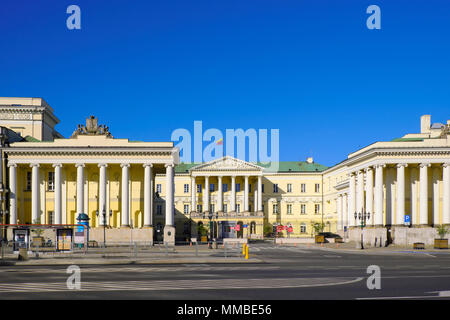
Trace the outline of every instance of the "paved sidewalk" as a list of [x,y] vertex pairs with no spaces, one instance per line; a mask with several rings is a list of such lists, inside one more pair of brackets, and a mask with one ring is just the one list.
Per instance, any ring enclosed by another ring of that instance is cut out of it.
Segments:
[[395,254],[402,253],[406,254],[423,253],[446,254],[450,254],[450,250],[446,249],[434,249],[432,245],[425,246],[425,249],[421,250],[415,249],[414,250],[412,245],[408,246],[391,244],[387,247],[377,247],[366,245],[361,250],[360,242],[350,241],[345,243],[333,243],[317,244],[301,245],[302,248],[318,249],[331,251],[342,252],[354,253],[369,254]]
[[38,258],[35,252],[29,253],[27,261],[18,261],[18,254],[8,253],[0,261],[0,265],[67,265],[74,264],[79,265],[96,264],[100,265],[117,264],[181,264],[248,263],[261,263],[261,260],[250,256],[247,261],[242,254],[242,250],[238,248],[225,250],[220,247],[217,249],[210,249],[205,245],[199,245],[197,249],[193,246],[183,246],[169,247],[167,251],[165,247],[158,246],[141,248],[136,252],[131,248],[90,248],[85,254],[83,251],[65,252],[39,252]]

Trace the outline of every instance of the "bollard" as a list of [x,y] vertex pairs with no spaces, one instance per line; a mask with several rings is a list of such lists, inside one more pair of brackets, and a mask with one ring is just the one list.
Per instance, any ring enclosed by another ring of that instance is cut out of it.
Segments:
[[242,254],[245,255],[246,249],[246,245],[244,242],[243,247]]
[[245,247],[245,259],[248,260],[249,256],[249,249],[247,244]]

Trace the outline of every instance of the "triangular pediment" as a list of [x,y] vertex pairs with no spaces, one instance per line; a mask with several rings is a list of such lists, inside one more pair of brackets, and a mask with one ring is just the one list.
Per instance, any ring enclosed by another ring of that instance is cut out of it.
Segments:
[[210,161],[196,166],[191,168],[190,171],[233,171],[261,171],[264,169],[257,165],[238,159],[234,158],[230,156],[226,156],[221,158]]

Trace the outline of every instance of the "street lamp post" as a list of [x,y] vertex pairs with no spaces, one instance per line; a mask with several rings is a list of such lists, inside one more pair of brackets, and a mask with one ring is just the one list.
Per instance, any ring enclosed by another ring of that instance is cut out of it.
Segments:
[[355,212],[354,214],[355,220],[359,219],[360,220],[361,232],[361,249],[364,249],[363,242],[363,230],[366,225],[366,220],[370,219],[370,212],[366,212],[364,211],[359,213]]
[[[106,212],[105,208],[103,208],[102,213],[103,220],[104,232],[104,246],[106,249]],[[96,214],[97,218],[99,216],[99,212],[97,209]],[[111,218],[112,214],[112,210],[110,210],[109,215]]]

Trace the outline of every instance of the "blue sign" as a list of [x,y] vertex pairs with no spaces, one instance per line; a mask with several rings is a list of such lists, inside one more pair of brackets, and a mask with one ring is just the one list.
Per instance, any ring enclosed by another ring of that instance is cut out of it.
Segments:
[[248,226],[249,225],[245,224],[244,223],[243,228],[248,228]]
[[410,225],[411,221],[411,219],[410,215],[405,215],[404,220],[404,224],[406,225]]

